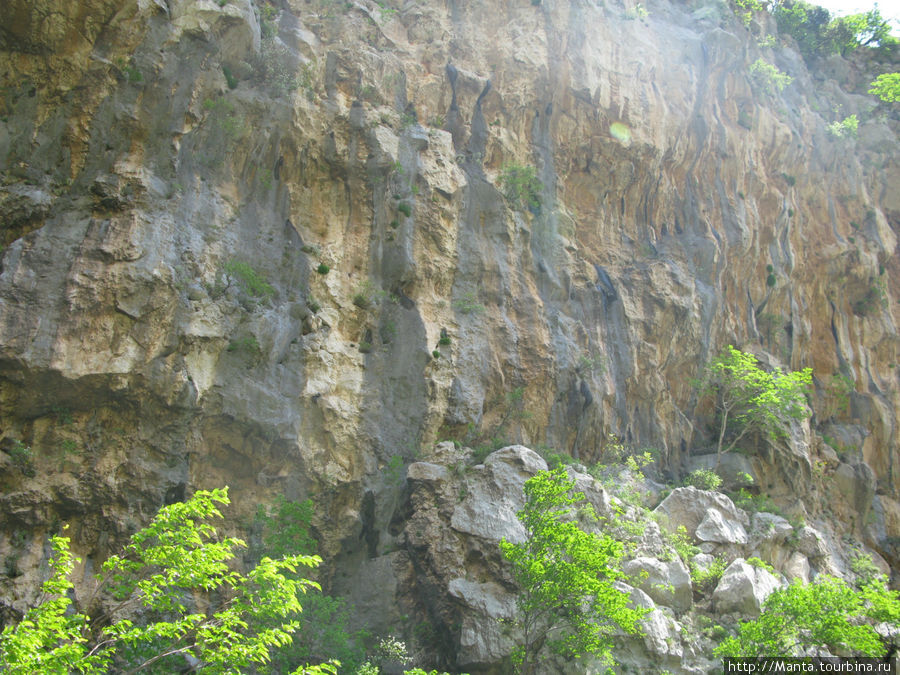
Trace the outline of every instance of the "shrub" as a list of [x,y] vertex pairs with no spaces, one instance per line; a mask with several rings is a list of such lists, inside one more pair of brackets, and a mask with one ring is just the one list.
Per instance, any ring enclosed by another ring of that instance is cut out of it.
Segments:
[[30,477],[35,475],[33,463],[33,454],[31,448],[25,445],[18,439],[13,441],[13,445],[8,453],[15,467],[19,469],[22,473]]
[[238,283],[242,290],[252,296],[265,299],[271,298],[275,293],[275,289],[261,277],[257,271],[247,263],[235,259],[231,259],[225,264],[224,269],[227,275],[233,279]]
[[725,558],[717,557],[713,561],[707,568],[701,568],[694,564],[691,564],[691,578],[695,589],[701,593],[707,593],[715,589],[727,565]]
[[228,66],[223,66],[223,74],[226,80],[229,89],[235,89],[238,85],[238,80],[233,74],[231,70]]
[[702,490],[715,491],[722,485],[722,479],[718,474],[711,470],[707,469],[696,469],[685,478],[684,483],[687,486],[692,486]]
[[870,622],[886,620],[896,625],[900,619],[900,605],[896,592],[888,590],[882,583],[873,583],[856,592],[842,580],[821,574],[814,583],[804,585],[797,579],[788,587],[775,590],[768,598],[758,619],[740,624],[737,635],[727,638],[714,652],[717,656],[736,657],[799,656],[824,647],[834,654],[852,654],[876,657],[885,655],[888,651]]
[[396,206],[398,211],[403,214],[407,217],[411,217],[412,210],[409,204],[405,202],[401,202]]
[[441,336],[439,340],[439,345],[446,346],[451,344],[451,338],[448,336]]
[[845,117],[840,123],[836,121],[828,125],[828,131],[834,138],[856,138],[858,129],[858,120],[855,114]]
[[500,179],[503,187],[505,197],[513,206],[535,209],[540,208],[540,193],[543,186],[537,177],[535,167],[510,164],[503,167]]
[[775,570],[770,564],[757,557],[751,557],[746,559],[746,563],[756,568],[765,570],[769,572],[774,574]]
[[785,87],[793,81],[793,78],[782,72],[778,68],[762,59],[757,59],[750,67],[751,78],[758,87],[767,94],[774,95],[783,91]]
[[[810,416],[806,398],[812,379],[812,369],[808,368],[795,372],[784,372],[778,367],[769,372],[763,371],[752,354],[742,352],[730,345],[706,366],[703,379],[698,383],[701,396],[712,397],[718,416],[717,464],[722,453],[732,449],[750,432],[760,432],[770,439],[782,437],[791,421],[803,419]],[[726,432],[732,433],[730,441],[726,443]]]
[[481,304],[477,302],[477,297],[474,291],[470,291],[463,294],[461,298],[453,302],[453,307],[463,314],[480,314],[485,311],[485,307]]
[[259,356],[261,353],[261,348],[256,338],[253,335],[232,340],[228,343],[227,351],[231,352],[244,353],[253,356]]
[[320,263],[316,269],[316,272],[321,275],[326,275],[330,272],[330,267],[324,263]]
[[896,102],[900,101],[900,73],[897,72],[893,73],[886,73],[878,76],[870,85],[869,93],[874,95],[885,102]]
[[433,350],[432,353],[432,357],[435,359],[439,359],[441,356],[441,352],[437,350]]
[[212,127],[223,136],[226,144],[230,144],[237,140],[243,132],[244,128],[243,120],[238,115],[233,104],[223,96],[212,99],[208,98],[204,100],[203,106],[208,112]]

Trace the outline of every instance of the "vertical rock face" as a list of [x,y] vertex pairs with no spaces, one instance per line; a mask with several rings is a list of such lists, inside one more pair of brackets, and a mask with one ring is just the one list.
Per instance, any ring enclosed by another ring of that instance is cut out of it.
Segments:
[[[817,469],[839,477],[833,512],[889,556],[900,531],[897,458],[897,227],[900,222],[900,187],[895,120],[870,117],[854,142],[828,136],[826,110],[859,111],[873,101],[810,73],[790,47],[762,48],[723,4],[658,1],[648,17],[635,19],[616,3],[525,2],[384,4],[183,0],[13,0],[0,6],[0,141],[2,265],[0,273],[0,415],[4,467],[0,553],[18,561],[1,586],[5,604],[24,603],[42,555],[42,535],[57,522],[70,522],[77,549],[91,564],[161,506],[196,488],[227,485],[242,516],[276,495],[314,498],[322,555],[351,577],[397,544],[409,499],[394,469],[447,437],[552,445],[588,462],[612,433],[630,444],[656,446],[674,474],[709,443],[691,379],[728,342],[753,351],[772,364],[815,369],[815,429],[797,430],[791,452],[753,459],[766,488],[817,512],[825,502],[811,487]],[[748,66],[759,57],[772,62],[795,78],[779,97],[754,90]],[[534,167],[537,182],[516,193],[509,168]],[[404,580],[404,554],[394,554],[393,574]],[[22,445],[32,450],[31,465],[13,459]],[[462,599],[476,587],[459,583]]]

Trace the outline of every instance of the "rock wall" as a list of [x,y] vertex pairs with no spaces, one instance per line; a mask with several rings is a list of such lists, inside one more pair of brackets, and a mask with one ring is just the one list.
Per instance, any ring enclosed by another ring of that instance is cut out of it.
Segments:
[[[419,584],[407,520],[416,518],[403,468],[448,437],[473,445],[491,438],[555,447],[588,463],[600,458],[611,437],[661,450],[661,467],[674,477],[706,460],[709,417],[689,381],[729,342],[793,369],[811,366],[816,374],[815,417],[787,448],[747,459],[761,489],[808,517],[826,514],[893,561],[900,523],[897,422],[896,231],[900,218],[896,112],[885,107],[865,117],[856,140],[837,140],[825,131],[836,106],[841,116],[873,107],[858,66],[838,60],[812,74],[789,45],[761,48],[757,40],[775,27],[760,18],[747,30],[724,3],[653,1],[645,17],[630,4],[519,0],[416,3],[164,0],[13,0],[0,7],[0,235],[0,416],[3,472],[1,556],[10,561],[0,586],[4,604],[20,610],[31,597],[47,531],[68,522],[85,572],[162,505],[198,488],[230,485],[238,522],[276,495],[314,498],[328,585],[350,595],[364,592],[355,581],[390,562],[395,585]],[[756,89],[748,67],[761,57],[795,78],[779,96]],[[540,183],[534,203],[514,198],[502,177],[509,166],[533,166]],[[419,599],[399,593],[359,599],[388,625]]]

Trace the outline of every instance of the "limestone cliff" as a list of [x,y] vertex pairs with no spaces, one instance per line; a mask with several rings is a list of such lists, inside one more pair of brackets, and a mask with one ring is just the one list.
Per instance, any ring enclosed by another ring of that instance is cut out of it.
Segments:
[[[381,628],[403,625],[403,614],[423,613],[429,578],[410,530],[417,493],[403,479],[406,464],[435,456],[435,442],[452,438],[471,446],[493,438],[566,451],[586,464],[601,458],[609,439],[660,449],[659,469],[673,479],[702,462],[712,442],[691,380],[726,343],[755,352],[768,364],[815,369],[814,418],[784,446],[739,461],[784,509],[858,538],[894,564],[899,556],[897,317],[900,198],[896,110],[874,105],[861,64],[834,59],[811,72],[787,41],[761,41],[775,26],[761,15],[747,29],[724,2],[653,0],[644,11],[618,1],[374,2],[207,0],[7,0],[0,9],[0,235],[0,420],[2,476],[0,556],[14,561],[0,578],[3,605],[20,610],[31,598],[47,531],[67,521],[85,574],[159,507],[195,489],[227,485],[242,516],[279,495],[313,499],[327,586],[352,597]],[[750,65],[761,57],[795,78],[780,95],[754,85]],[[853,112],[863,116],[858,139],[835,139],[826,124]],[[465,639],[444,612],[446,634],[435,650],[449,664]],[[510,168],[535,167],[524,194],[511,185]],[[376,589],[360,581],[368,574],[385,581]]]

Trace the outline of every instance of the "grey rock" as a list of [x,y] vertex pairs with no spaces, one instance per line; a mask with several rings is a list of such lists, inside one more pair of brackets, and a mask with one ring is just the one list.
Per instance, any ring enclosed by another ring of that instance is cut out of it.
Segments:
[[713,594],[713,605],[718,613],[738,613],[745,616],[755,617],[759,615],[762,606],[768,596],[781,585],[779,580],[766,570],[748,564],[740,558],[732,562],[725,570]]
[[446,467],[428,462],[416,462],[409,465],[407,469],[407,479],[411,481],[438,482],[442,482],[447,480],[451,477]]
[[637,587],[647,593],[656,603],[670,607],[679,612],[687,611],[693,603],[692,586],[689,571],[678,556],[674,560],[666,562],[651,557],[639,557],[626,562],[623,566],[623,570]]
[[679,526],[684,526],[690,536],[694,536],[697,529],[706,518],[709,511],[713,510],[718,511],[723,520],[744,526],[750,524],[746,513],[738,509],[728,497],[716,492],[699,490],[693,487],[682,487],[674,490],[656,507],[655,512],[666,516],[666,525],[671,531],[675,531]]
[[455,507],[451,520],[451,527],[459,532],[473,535],[493,541],[504,539],[514,542],[524,541],[525,532],[516,515],[525,503],[523,488],[525,481],[539,471],[547,469],[547,464],[537,453],[523,446],[510,446],[494,452],[485,459],[484,465],[473,470],[465,499]]
[[699,541],[728,544],[746,544],[748,540],[746,531],[739,521],[725,519],[719,510],[711,509],[706,515],[695,531],[695,536]]

